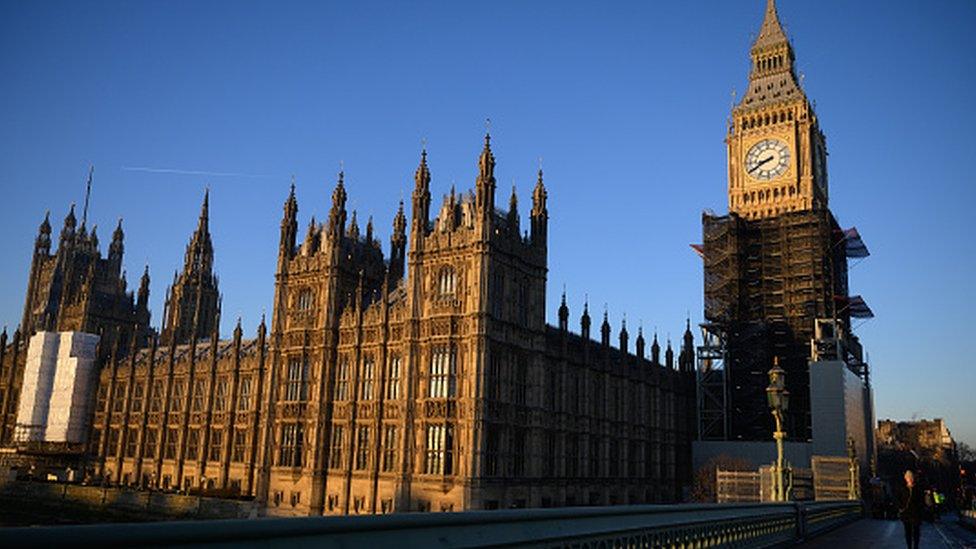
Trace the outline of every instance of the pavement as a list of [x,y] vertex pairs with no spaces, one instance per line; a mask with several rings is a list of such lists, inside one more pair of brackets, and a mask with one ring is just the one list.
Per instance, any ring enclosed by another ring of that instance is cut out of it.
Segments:
[[[893,549],[906,547],[902,522],[895,520],[863,519],[798,545],[798,547],[809,548],[839,549],[848,547],[861,548]],[[955,514],[945,514],[938,523],[923,522],[921,530],[920,548],[931,549],[976,549],[976,532],[967,529],[959,524]]]

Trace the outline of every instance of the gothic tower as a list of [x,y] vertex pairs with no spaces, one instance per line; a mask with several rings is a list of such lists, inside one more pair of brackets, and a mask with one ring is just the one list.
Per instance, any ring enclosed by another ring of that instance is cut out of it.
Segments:
[[729,166],[728,177],[729,210],[749,219],[772,217],[787,212],[827,208],[828,192],[827,187],[825,138],[819,127],[816,115],[797,79],[793,47],[781,27],[774,0],[768,0],[764,20],[751,50],[751,65],[748,88],[741,101],[733,110],[727,138]]
[[214,252],[209,227],[209,190],[206,190],[197,227],[186,247],[183,270],[178,273],[174,272],[173,284],[167,289],[161,338],[163,345],[188,343],[210,335],[213,331],[215,319],[219,318],[220,296],[218,286],[218,279],[213,272],[213,264]]
[[[828,206],[825,137],[796,72],[794,50],[781,25],[774,0],[767,0],[763,21],[750,51],[751,66],[747,91],[731,113],[727,133],[729,216],[703,215],[704,294],[706,329],[720,335],[726,346],[725,383],[728,389],[723,434],[715,436],[749,440],[768,440],[772,421],[765,404],[767,373],[775,356],[785,370],[792,401],[786,420],[789,437],[805,441],[811,434],[809,375],[808,359],[810,343],[817,319],[834,319],[849,327],[849,312],[843,304],[847,297],[847,266],[843,233]],[[692,353],[683,351],[682,368],[690,368]]]
[[[148,306],[140,300],[148,298],[148,287],[141,291],[138,304],[135,294],[128,290],[125,273],[123,269],[124,237],[121,218],[113,233],[106,257],[102,256],[96,225],[88,226],[88,197],[80,225],[72,203],[59,234],[56,251],[52,251],[52,229],[48,213],[39,227],[33,250],[21,327],[24,338],[29,339],[36,331],[76,331],[99,335],[103,338],[102,353],[111,348],[116,336],[127,342],[133,338],[142,344],[150,333]],[[89,192],[92,174],[89,173]]]

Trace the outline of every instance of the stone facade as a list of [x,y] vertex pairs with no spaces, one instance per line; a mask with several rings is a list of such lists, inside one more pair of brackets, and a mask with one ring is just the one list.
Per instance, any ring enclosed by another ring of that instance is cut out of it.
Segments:
[[877,442],[880,449],[887,450],[913,450],[939,460],[943,459],[953,454],[956,450],[956,444],[944,420],[940,418],[932,420],[923,420],[899,422],[888,419],[879,421],[877,427]]
[[[547,193],[540,169],[524,233],[514,191],[507,211],[495,207],[494,156],[486,135],[474,191],[458,195],[452,190],[431,220],[430,171],[424,150],[416,175],[409,222],[402,204],[394,220],[389,258],[385,258],[370,221],[361,233],[355,211],[347,221],[346,193],[341,172],[326,223],[310,222],[303,241],[298,243],[298,207],[293,188],[283,208],[272,321],[247,340],[238,326],[230,340],[219,339],[220,302],[208,224],[207,197],[183,267],[168,292],[161,337],[105,337],[100,347],[103,358],[86,455],[87,473],[103,482],[257,497],[272,514],[303,515],[432,511],[679,501],[690,480],[690,444],[694,428],[693,339],[688,328],[677,362],[669,342],[663,357],[655,335],[648,358],[640,329],[632,352],[625,324],[614,349],[605,314],[598,342],[591,339],[588,307],[582,312],[579,335],[571,332],[564,295],[557,326],[546,325]],[[16,377],[21,335],[13,346],[4,346],[2,377]]]
[[774,0],[768,0],[764,20],[750,53],[752,61],[748,87],[739,104],[733,108],[726,140],[729,162],[728,183],[729,211],[749,220],[770,218],[784,213],[827,209],[828,195],[826,138],[820,129],[818,119],[797,78],[794,51],[780,24]]

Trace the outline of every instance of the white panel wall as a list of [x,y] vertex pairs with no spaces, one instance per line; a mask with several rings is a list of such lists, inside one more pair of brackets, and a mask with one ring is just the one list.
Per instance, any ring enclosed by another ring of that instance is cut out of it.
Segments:
[[66,332],[61,334],[57,363],[50,403],[45,440],[55,442],[67,442],[78,443],[85,442],[87,437],[90,400],[90,392],[94,390],[95,353],[99,336],[78,332]]
[[864,385],[861,379],[847,368],[842,361],[810,362],[810,383],[813,432],[813,454],[828,456],[847,456],[847,440],[853,437],[857,454],[862,464],[862,468],[866,467],[872,454],[870,424],[865,414],[873,415],[870,403],[866,403]]
[[76,443],[85,442],[89,428],[90,394],[95,388],[95,354],[99,336],[78,332],[39,332],[32,337],[29,345],[17,418],[17,437],[23,441],[69,442]]
[[52,332],[38,332],[30,339],[20,395],[17,417],[16,439],[23,441],[43,441],[44,437],[57,362],[59,342],[59,334]]

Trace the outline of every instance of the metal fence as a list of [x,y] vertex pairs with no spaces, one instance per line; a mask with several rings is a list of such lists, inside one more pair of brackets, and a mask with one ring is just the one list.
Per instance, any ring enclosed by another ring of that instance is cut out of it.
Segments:
[[0,547],[69,547],[97,545],[110,547],[151,546],[185,547],[209,545],[231,547],[283,546],[294,547],[496,547],[605,548],[769,547],[790,544],[862,517],[860,502],[840,501],[836,502],[761,504],[656,505],[578,508],[402,514],[365,516],[208,521],[0,529]]
[[756,471],[732,471],[716,470],[716,495],[718,503],[760,503],[760,473]]

